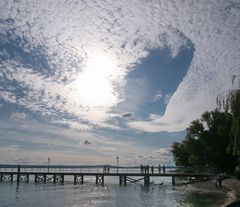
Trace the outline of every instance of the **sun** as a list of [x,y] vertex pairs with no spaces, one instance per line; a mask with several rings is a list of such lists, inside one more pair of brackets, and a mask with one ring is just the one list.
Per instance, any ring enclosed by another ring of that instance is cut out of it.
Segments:
[[114,93],[113,80],[117,71],[116,63],[114,62],[112,57],[104,53],[99,53],[97,54],[93,54],[87,58],[85,70],[81,73],[79,75],[75,80],[74,84],[76,91],[76,96],[78,101],[83,105],[95,107],[110,107],[114,105],[117,101],[117,97],[115,91]]

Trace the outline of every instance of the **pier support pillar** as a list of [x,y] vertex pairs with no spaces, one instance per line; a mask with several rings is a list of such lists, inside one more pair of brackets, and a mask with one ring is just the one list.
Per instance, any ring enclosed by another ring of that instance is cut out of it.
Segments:
[[150,176],[149,175],[145,175],[144,178],[144,186],[146,186],[146,187],[150,185]]
[[55,185],[56,181],[56,174],[54,174],[53,177],[53,182]]
[[78,182],[82,184],[83,184],[83,175],[79,175],[75,174],[74,177],[74,184],[75,186]]
[[102,186],[104,186],[104,175],[102,175]]
[[121,175],[119,177],[119,185],[122,185],[123,181],[123,179]]
[[85,176],[81,175],[81,184],[85,183],[84,182],[84,177]]
[[10,177],[10,181],[13,182],[13,174],[11,174]]
[[96,175],[96,185],[98,185],[98,181],[99,181],[98,175]]
[[46,177],[47,177],[45,173],[44,175],[44,183],[46,183]]
[[65,183],[64,182],[64,175],[62,173],[61,178],[61,184]]
[[20,165],[18,165],[17,176],[17,183],[21,182],[20,181],[20,173],[21,169],[20,171]]
[[[26,182],[29,183],[29,174],[26,174]],[[12,178],[11,177],[11,179],[12,179]]]
[[34,182],[37,183],[37,181],[38,175],[36,174],[35,173]]
[[124,176],[124,186],[126,186],[127,182],[127,176]]
[[104,185],[104,175],[96,175],[96,185],[101,184],[103,187]]
[[1,172],[0,178],[0,182],[2,182],[3,178],[3,174]]
[[176,183],[175,180],[175,176],[172,176],[172,184],[174,187]]
[[74,185],[78,184],[77,183],[77,175],[74,175]]

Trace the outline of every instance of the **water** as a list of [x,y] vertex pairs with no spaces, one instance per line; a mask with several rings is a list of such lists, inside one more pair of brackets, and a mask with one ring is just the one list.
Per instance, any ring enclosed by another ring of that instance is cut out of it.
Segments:
[[[168,206],[173,207],[180,207],[184,206],[189,207],[219,206],[223,203],[224,199],[218,196],[195,193],[191,193],[185,190],[186,187],[172,187],[169,179],[155,180],[155,183],[148,187],[144,187],[142,183],[134,184],[127,184],[127,186],[119,186],[114,178],[107,178],[105,181],[105,186],[96,186],[90,177],[84,185],[79,184],[74,186],[72,182],[67,181],[63,184],[65,185],[49,183],[45,184],[41,183],[37,184],[31,183],[20,183],[18,186],[16,182],[11,183],[9,182],[4,182],[0,183],[0,207],[29,207],[33,206],[40,207],[113,207],[130,207],[134,206],[141,207],[164,207]],[[160,186],[159,182],[164,182],[164,184]]]

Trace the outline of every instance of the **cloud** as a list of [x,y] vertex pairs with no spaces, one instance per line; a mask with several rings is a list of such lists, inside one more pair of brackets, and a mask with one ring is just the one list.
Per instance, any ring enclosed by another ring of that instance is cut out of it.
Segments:
[[14,113],[12,113],[10,117],[10,119],[14,121],[19,122],[25,121],[27,117],[25,113],[21,112],[22,113],[16,112]]
[[172,164],[173,157],[171,152],[171,148],[158,148],[160,149],[155,149],[152,151],[148,152],[148,154],[139,154],[135,156],[135,158],[134,163],[137,165],[146,165],[144,164],[152,165],[156,166],[160,164],[162,165],[163,164],[167,165]]
[[172,148],[160,148],[158,149],[153,151],[153,154],[160,156],[168,156],[166,157],[172,156],[171,149]]
[[55,120],[51,121],[51,123],[58,124],[62,125],[67,126],[72,129],[79,130],[87,130],[91,129],[91,126],[87,125],[88,124],[83,124],[76,121],[64,120]]
[[[54,1],[23,1],[3,0],[0,4],[1,64],[0,79],[1,83],[0,94],[1,100],[27,109],[51,120],[57,120],[71,127],[85,130],[92,127],[107,126],[113,127],[109,122],[113,116],[112,108],[119,106],[119,111],[135,111],[145,101],[147,90],[143,89],[143,85],[136,85],[138,93],[134,93],[128,104],[118,106],[126,99],[125,88],[127,75],[152,49],[169,47],[174,58],[182,48],[188,46],[188,40],[194,44],[194,56],[186,76],[167,102],[167,107],[164,115],[153,120],[143,120],[128,122],[128,126],[134,129],[147,132],[170,131],[179,131],[184,129],[192,119],[197,118],[203,111],[215,108],[215,99],[218,93],[231,89],[231,76],[239,73],[239,57],[240,51],[239,42],[240,34],[239,1],[221,1],[201,2],[195,1],[191,4],[187,1],[162,1],[154,2],[133,0],[129,1],[82,1],[76,2]],[[78,81],[87,76],[85,68],[89,61],[96,54],[107,54],[115,66],[111,74],[103,69],[94,76],[107,82],[103,85],[97,79],[86,81],[90,93],[87,93]],[[102,98],[100,103],[94,103],[96,96],[102,97],[100,87],[107,91],[108,96]],[[14,47],[15,55],[9,50],[10,46]],[[92,105],[87,104],[88,100],[92,101]],[[73,120],[78,123],[69,123]],[[30,57],[31,62],[25,57]],[[160,93],[156,97],[160,98]]]
[[162,92],[163,91],[160,90],[156,91],[156,92],[152,100],[154,102],[155,102],[161,99],[163,95],[162,96]]
[[82,143],[85,145],[90,145],[92,143],[90,142],[87,140],[86,140]]
[[127,118],[129,118],[133,116],[134,115],[130,112],[125,112],[127,113],[123,113],[122,116],[122,117]]
[[171,97],[171,94],[166,94],[168,95],[165,95],[164,99],[164,103],[167,105],[168,104]]

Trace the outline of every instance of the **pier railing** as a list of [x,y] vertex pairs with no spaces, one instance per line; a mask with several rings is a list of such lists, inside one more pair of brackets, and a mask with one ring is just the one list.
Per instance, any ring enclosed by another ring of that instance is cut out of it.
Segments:
[[[21,172],[27,172],[52,173],[131,173],[129,174],[136,173],[141,173],[141,171],[140,166],[122,166],[102,165],[93,166],[67,165],[21,165],[20,164]],[[0,165],[0,172],[16,172],[18,171],[18,167],[19,165]],[[155,174],[159,173],[159,170],[157,166],[155,166],[153,172]],[[166,171],[170,172],[169,169],[174,169],[174,167],[166,167]],[[149,169],[150,174],[151,173],[151,169]],[[161,171],[163,171],[162,168]]]

